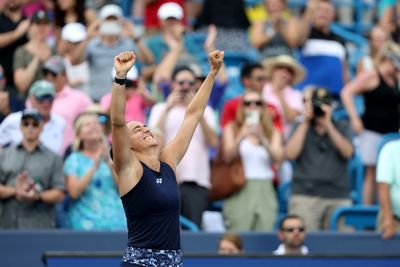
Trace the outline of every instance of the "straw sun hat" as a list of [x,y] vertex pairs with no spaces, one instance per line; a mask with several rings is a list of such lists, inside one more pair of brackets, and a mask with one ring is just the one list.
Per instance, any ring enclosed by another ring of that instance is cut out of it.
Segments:
[[293,71],[294,75],[293,80],[293,84],[295,84],[303,80],[305,76],[306,72],[306,71],[303,66],[298,63],[292,56],[286,55],[279,55],[279,56],[268,58],[262,61],[262,65],[263,65],[266,72],[267,78],[270,79],[272,74],[272,72],[275,67],[282,66],[290,68]]

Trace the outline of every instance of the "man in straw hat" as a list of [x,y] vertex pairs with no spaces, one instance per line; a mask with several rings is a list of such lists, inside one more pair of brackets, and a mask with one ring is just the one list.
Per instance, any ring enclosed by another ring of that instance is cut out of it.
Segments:
[[300,115],[303,111],[303,98],[302,93],[292,88],[292,85],[297,83],[303,80],[306,72],[304,68],[291,56],[287,55],[282,55],[267,59],[265,59],[262,63],[265,69],[266,76],[268,81],[263,88],[263,97],[266,102],[276,107],[279,114],[282,120],[286,137],[290,130],[290,125],[298,115]]

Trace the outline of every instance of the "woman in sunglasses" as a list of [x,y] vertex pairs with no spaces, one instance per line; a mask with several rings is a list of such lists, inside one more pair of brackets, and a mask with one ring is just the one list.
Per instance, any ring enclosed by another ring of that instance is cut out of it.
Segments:
[[225,126],[223,133],[223,149],[224,159],[229,162],[238,157],[241,158],[247,183],[242,190],[230,197],[224,201],[223,212],[226,229],[236,231],[272,231],[277,214],[277,200],[272,181],[274,176],[274,172],[271,166],[272,162],[281,162],[283,155],[283,151],[281,135],[273,126],[272,121],[260,94],[253,91],[248,91],[243,96],[237,113],[236,120],[229,123]]

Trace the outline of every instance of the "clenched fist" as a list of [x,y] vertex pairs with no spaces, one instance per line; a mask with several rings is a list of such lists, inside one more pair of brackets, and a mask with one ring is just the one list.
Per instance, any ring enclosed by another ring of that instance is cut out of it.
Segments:
[[209,53],[209,59],[211,67],[211,73],[215,74],[216,75],[220,69],[222,65],[224,56],[224,52],[219,50],[215,50],[215,51]]
[[123,79],[127,78],[126,77],[128,72],[134,64],[135,64],[136,56],[133,51],[126,51],[128,52],[123,52],[118,55],[114,58],[114,65],[116,72],[116,78]]

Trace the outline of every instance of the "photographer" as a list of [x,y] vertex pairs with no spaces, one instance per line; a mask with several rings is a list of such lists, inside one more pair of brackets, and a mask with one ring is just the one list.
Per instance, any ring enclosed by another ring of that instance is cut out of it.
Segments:
[[304,107],[303,121],[298,123],[294,126],[293,131],[286,145],[285,151],[287,159],[295,161],[295,167],[292,188],[292,195],[289,204],[289,214],[302,214],[307,228],[312,231],[327,228],[327,223],[334,208],[340,205],[350,205],[351,201],[349,198],[349,186],[347,168],[348,159],[352,156],[353,150],[351,141],[352,135],[351,130],[347,122],[341,121],[333,121],[331,116],[332,110],[332,98],[327,89],[323,88],[318,88],[314,90],[306,90],[304,93]]

